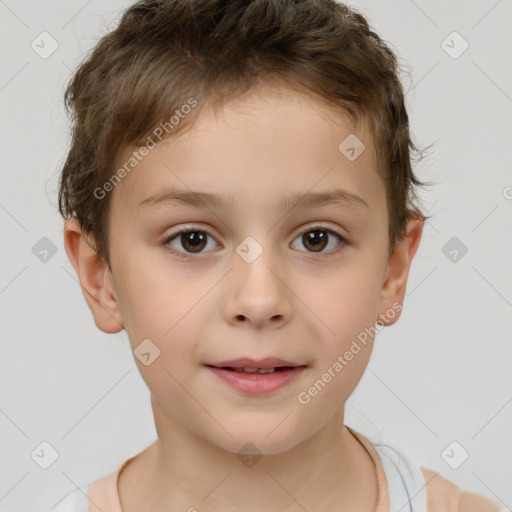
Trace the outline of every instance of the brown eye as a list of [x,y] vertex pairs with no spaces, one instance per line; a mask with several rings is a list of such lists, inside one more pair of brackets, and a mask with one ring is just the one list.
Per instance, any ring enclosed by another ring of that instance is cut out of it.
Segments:
[[[317,253],[328,253],[336,250],[336,243],[333,248],[333,239],[337,238],[338,242],[337,246],[342,245],[346,242],[343,237],[331,229],[320,227],[314,227],[307,230],[308,231],[303,231],[296,240],[300,239],[301,242],[308,252]],[[331,246],[331,250],[325,251],[323,250],[330,245]]]
[[[202,230],[189,228],[182,230],[167,237],[162,243],[165,246],[170,246],[170,251],[180,257],[186,258],[194,254],[200,254],[208,251],[208,238],[212,239],[209,249],[214,249],[220,245],[206,232]],[[296,239],[300,241],[306,250],[306,252],[328,256],[337,253],[347,242],[344,237],[332,230],[321,226],[315,226],[302,232]],[[336,238],[338,242],[336,245]]]
[[[163,244],[172,246],[172,251],[180,256],[185,257],[189,254],[198,254],[205,251],[204,250],[208,245],[208,237],[212,238],[209,234],[204,231],[191,229],[183,230],[170,236],[164,240]],[[213,248],[217,247],[216,241],[213,241]]]
[[314,252],[320,252],[327,246],[328,240],[329,235],[325,231],[319,230],[314,230],[306,233],[302,235],[302,241],[305,247]]
[[206,239],[207,235],[203,232],[195,231],[188,232],[180,234],[180,240],[183,246],[187,251],[194,252],[199,252],[205,247],[206,243]]

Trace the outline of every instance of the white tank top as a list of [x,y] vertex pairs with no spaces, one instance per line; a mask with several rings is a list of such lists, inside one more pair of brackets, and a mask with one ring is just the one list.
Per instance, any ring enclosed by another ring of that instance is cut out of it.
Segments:
[[379,443],[371,440],[371,441],[381,460],[388,485],[388,489],[390,504],[390,512],[427,512],[427,497],[425,481],[423,474],[420,469],[419,465],[403,454],[400,453],[391,446]]

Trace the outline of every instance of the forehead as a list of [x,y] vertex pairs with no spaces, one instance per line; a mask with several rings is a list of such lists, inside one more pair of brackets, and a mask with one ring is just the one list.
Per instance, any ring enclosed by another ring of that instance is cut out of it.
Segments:
[[[262,87],[232,101],[215,110],[206,104],[191,129],[158,143],[121,181],[114,189],[112,210],[122,210],[125,215],[137,215],[140,210],[139,205],[148,198],[170,188],[185,191],[199,190],[228,197],[230,206],[242,210],[242,206],[269,209],[284,203],[286,197],[303,193],[342,189],[362,197],[374,209],[385,209],[385,187],[376,169],[375,148],[363,121],[356,127],[343,112],[316,101],[311,97],[288,88]],[[135,148],[126,148],[118,160],[119,168],[130,158]]]

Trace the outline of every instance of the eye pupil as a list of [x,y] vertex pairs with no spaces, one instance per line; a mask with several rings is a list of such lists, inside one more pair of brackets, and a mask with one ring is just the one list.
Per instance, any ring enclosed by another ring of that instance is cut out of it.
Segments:
[[[313,252],[321,252],[325,247],[327,243],[327,232],[320,230],[316,230],[303,234],[303,241],[304,245],[310,249],[312,248]],[[320,243],[321,245],[320,249],[313,247]]]
[[181,236],[183,246],[186,250],[195,249],[201,250],[204,248],[204,244],[206,240],[206,236],[203,232],[195,231],[184,233]]

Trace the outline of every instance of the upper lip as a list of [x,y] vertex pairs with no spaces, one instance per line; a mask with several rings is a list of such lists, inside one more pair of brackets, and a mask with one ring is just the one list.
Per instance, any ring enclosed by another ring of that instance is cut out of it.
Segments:
[[278,358],[269,357],[267,358],[257,360],[248,358],[242,358],[226,361],[217,362],[206,365],[208,366],[212,366],[220,368],[223,367],[242,368],[265,369],[280,367],[289,367],[306,366],[294,363]]

